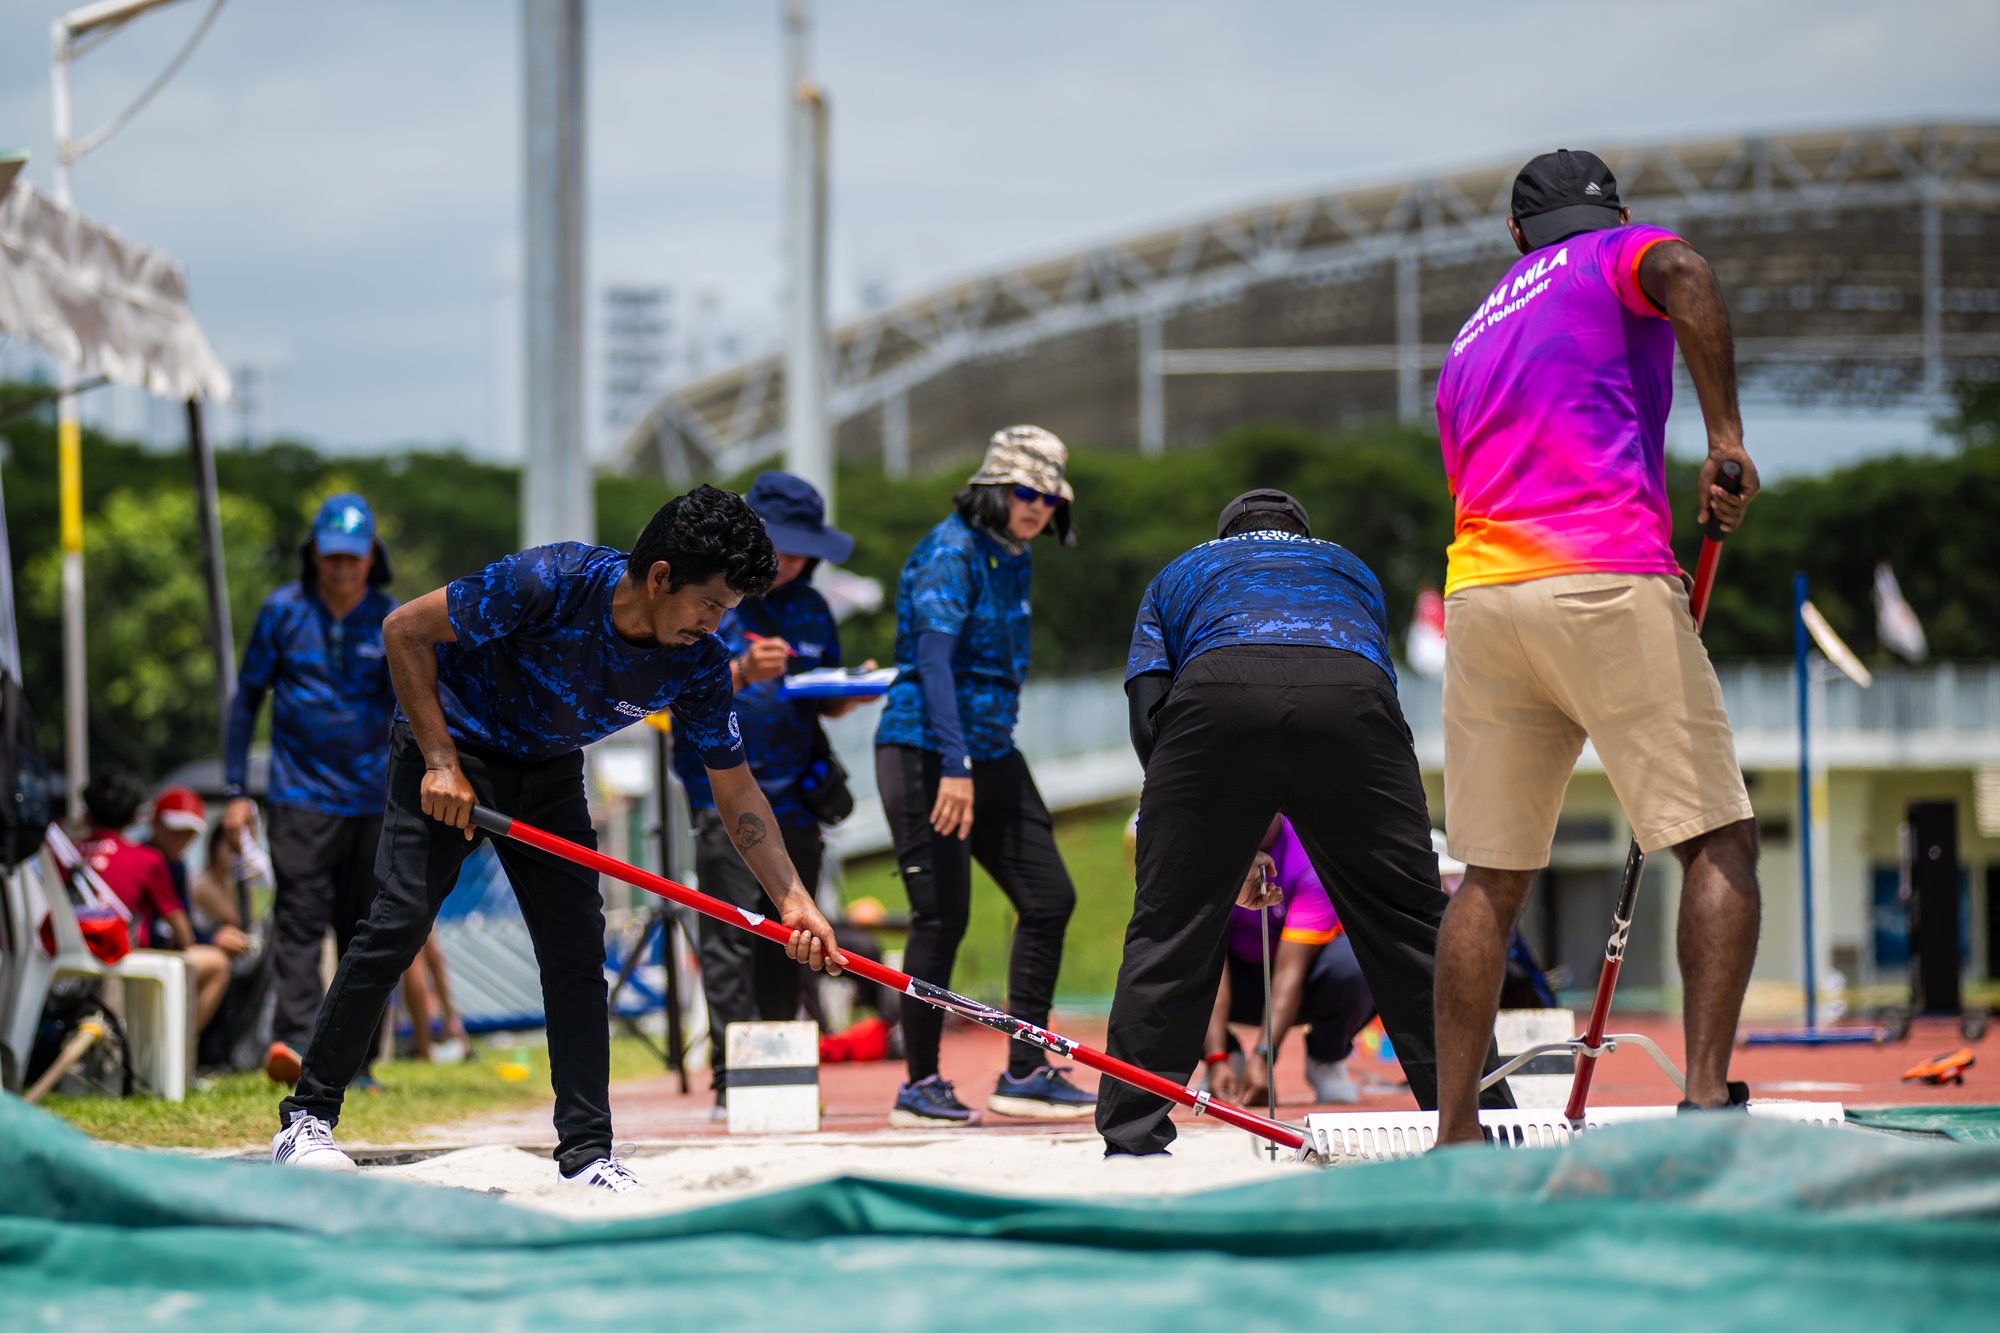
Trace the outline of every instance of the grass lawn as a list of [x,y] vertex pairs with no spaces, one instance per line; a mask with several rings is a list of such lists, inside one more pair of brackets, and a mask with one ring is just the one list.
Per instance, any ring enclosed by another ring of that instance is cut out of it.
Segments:
[[[1072,1009],[1109,1008],[1135,890],[1124,835],[1134,803],[1124,802],[1071,812],[1056,818],[1057,842],[1077,891],[1077,906],[1068,928],[1057,992],[1058,1005]],[[990,877],[976,865],[969,926],[955,965],[953,989],[991,1004],[1002,999],[1015,916],[1013,908]],[[886,854],[848,863],[842,890],[846,901],[873,896],[891,913],[907,913],[908,901],[892,855]]]
[[[481,1044],[477,1059],[456,1065],[434,1065],[400,1061],[376,1065],[376,1075],[388,1091],[378,1094],[351,1093],[346,1100],[339,1129],[345,1141],[395,1144],[408,1139],[413,1131],[486,1112],[551,1102],[546,1045],[540,1032]],[[41,1105],[84,1132],[107,1141],[138,1146],[193,1148],[265,1147],[276,1129],[276,1108],[282,1092],[258,1070],[219,1077],[178,1104],[141,1096],[125,1099],[50,1095]],[[658,1061],[643,1045],[626,1035],[612,1040],[612,1079],[637,1078],[658,1071]],[[517,1082],[501,1078],[497,1067],[515,1061],[529,1066],[529,1077]]]

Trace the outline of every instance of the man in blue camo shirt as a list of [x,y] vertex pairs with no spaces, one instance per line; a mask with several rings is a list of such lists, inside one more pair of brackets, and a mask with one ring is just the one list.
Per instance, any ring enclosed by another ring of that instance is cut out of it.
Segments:
[[[1138,830],[1135,903],[1109,1022],[1111,1055],[1184,1082],[1196,1067],[1225,959],[1230,905],[1270,906],[1247,876],[1274,815],[1288,816],[1339,915],[1420,1106],[1436,1108],[1432,989],[1438,925],[1445,906],[1416,755],[1398,703],[1380,583],[1362,561],[1335,543],[1312,539],[1305,507],[1283,491],[1257,490],[1236,498],[1220,514],[1217,537],[1172,561],[1147,588],[1135,624],[1126,679],[1134,747],[1146,769]],[[1096,1122],[1110,1156],[1164,1153],[1175,1136],[1166,1099],[1106,1080],[1100,1091]],[[1503,1084],[1490,1093],[1492,1104],[1511,1105]]]
[[[700,752],[730,837],[793,932],[786,951],[798,962],[839,970],[834,935],[785,854],[770,808],[748,768],[733,706],[728,653],[713,633],[724,612],[770,585],[776,561],[762,525],[739,496],[705,485],[662,506],[628,553],[579,543],[556,543],[510,556],[398,609],[385,623],[384,637],[400,710],[391,731],[387,801],[374,907],[327,993],[294,1095],[282,1102],[273,1160],[306,1167],[353,1169],[331,1138],[345,1089],[361,1064],[377,1015],[419,951],[477,836],[469,817],[477,802],[586,847],[596,847],[583,780],[583,747],[666,707],[673,711],[679,736]],[[495,846],[521,906],[540,968],[559,1138],[555,1154],[564,1180],[620,1193],[637,1188],[636,1179],[612,1157],[604,922],[596,872],[502,839]]]
[[[807,481],[785,472],[760,473],[744,498],[761,520],[777,554],[777,575],[767,594],[747,599],[723,617],[716,632],[728,651],[737,711],[750,767],[771,806],[786,849],[804,884],[813,889],[820,877],[824,846],[820,821],[804,800],[821,733],[820,718],[844,715],[861,699],[791,699],[780,688],[784,676],[843,664],[838,629],[831,607],[810,581],[820,560],[841,564],[853,553],[853,538],[826,523],[824,499]],[[726,1028],[732,1022],[791,1019],[799,1010],[799,969],[747,932],[704,916],[697,935],[709,1027],[716,1119],[724,1118],[727,1085]],[[728,834],[699,751],[681,743],[674,749],[674,767],[688,795],[696,834],[695,864],[701,890],[741,908],[756,910],[763,893]]]
[[395,702],[383,645],[383,622],[397,605],[382,589],[391,576],[387,553],[376,534],[374,515],[361,495],[335,494],[322,503],[301,553],[301,578],[272,592],[261,609],[241,663],[226,730],[224,829],[239,846],[256,810],[248,788],[248,757],[256,719],[266,693],[272,696],[271,766],[267,788],[270,851],[275,880],[269,940],[274,998],[272,1039],[265,1057],[265,1071],[276,1083],[293,1084],[323,996],[321,954],[329,929],[343,957],[374,898],[377,845],[382,825],[388,729]]

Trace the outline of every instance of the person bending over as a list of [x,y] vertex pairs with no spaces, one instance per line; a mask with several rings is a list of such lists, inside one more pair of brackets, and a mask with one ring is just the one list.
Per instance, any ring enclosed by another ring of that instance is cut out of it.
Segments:
[[[776,560],[761,524],[738,495],[705,485],[662,506],[629,552],[571,542],[538,547],[505,558],[397,609],[384,628],[400,708],[391,730],[388,785],[375,903],[326,994],[295,1091],[280,1104],[273,1160],[304,1166],[353,1169],[332,1138],[343,1098],[396,984],[416,958],[479,833],[469,820],[475,802],[587,847],[597,845],[585,793],[583,747],[664,708],[672,708],[679,736],[699,750],[730,834],[792,933],[787,952],[797,961],[838,971],[836,939],[783,850],[770,808],[747,767],[730,689],[728,653],[713,632],[725,611],[771,584]],[[495,847],[521,906],[540,970],[555,1102],[556,1158],[564,1180],[624,1193],[638,1183],[612,1156],[603,909],[596,872],[503,839]]]
[[[1317,1102],[1353,1105],[1360,1095],[1345,1067],[1356,1036],[1375,1015],[1375,1005],[1339,918],[1291,823],[1280,817],[1271,828],[1229,919],[1228,958],[1211,1016],[1203,1058],[1210,1093],[1253,1109],[1264,1104],[1286,1036],[1296,1024],[1306,1024],[1305,1071]],[[1230,1024],[1260,1025],[1264,1022],[1263,963],[1268,932],[1271,957],[1271,1049],[1260,1040],[1244,1056],[1236,1046]],[[1283,895],[1274,906],[1260,910],[1239,905],[1258,886],[1247,881],[1267,881]]]
[[[1216,538],[1173,560],[1147,587],[1135,624],[1126,678],[1133,742],[1145,768],[1136,862],[1137,886],[1109,1023],[1109,1054],[1184,1082],[1195,1069],[1226,957],[1229,913],[1275,814],[1286,814],[1336,909],[1420,1106],[1435,1106],[1431,997],[1437,924],[1445,909],[1416,754],[1396,696],[1380,583],[1362,561],[1336,543],[1312,539],[1305,507],[1283,491],[1257,490],[1236,498],[1220,514]],[[1109,1156],[1165,1153],[1175,1135],[1165,1098],[1114,1082],[1101,1091],[1096,1122]],[[1491,1092],[1496,1104],[1511,1104],[1503,1083]]]

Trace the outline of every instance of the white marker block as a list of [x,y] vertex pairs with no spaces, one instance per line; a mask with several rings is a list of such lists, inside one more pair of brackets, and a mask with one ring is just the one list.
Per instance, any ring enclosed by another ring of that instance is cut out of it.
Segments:
[[726,1031],[728,1131],[732,1134],[790,1134],[818,1132],[820,1114],[818,1028],[809,1021],[728,1023]]
[[[1495,1037],[1503,1063],[1531,1047],[1544,1043],[1570,1040],[1579,1034],[1575,1013],[1565,1009],[1501,1010],[1496,1018]],[[1565,1052],[1552,1052],[1539,1056],[1507,1079],[1518,1107],[1530,1109],[1564,1108],[1573,1082],[1576,1056]]]

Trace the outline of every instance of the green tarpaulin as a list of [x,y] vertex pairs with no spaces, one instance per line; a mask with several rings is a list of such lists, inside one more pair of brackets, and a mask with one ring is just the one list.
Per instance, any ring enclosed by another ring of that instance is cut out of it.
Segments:
[[0,1098],[0,1327],[439,1329],[626,1327],[669,1328],[1309,1328],[1802,1329],[1993,1327],[2000,1324],[2000,1149],[1709,1116],[1603,1131],[1561,1151],[1464,1151],[1371,1166],[1299,1171],[1273,1182],[1193,1196],[1099,1204],[1011,1199],[875,1180],[841,1180],[668,1216],[603,1224],[554,1220],[479,1194],[107,1148],[12,1099]]

